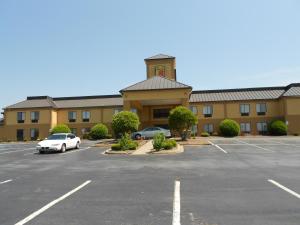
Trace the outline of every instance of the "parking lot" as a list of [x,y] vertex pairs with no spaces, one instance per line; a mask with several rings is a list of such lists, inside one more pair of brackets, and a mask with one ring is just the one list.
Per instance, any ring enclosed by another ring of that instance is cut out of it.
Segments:
[[80,149],[60,154],[37,154],[35,150],[35,143],[18,143],[0,144],[0,225],[22,224],[39,225],[61,224],[84,225],[90,224],[119,225],[165,225],[169,224],[202,225],[300,225],[300,137],[260,137],[258,138],[235,138],[231,139],[215,138],[209,139],[212,145],[198,146],[185,146],[184,154],[170,155],[126,156],[122,155],[107,156],[102,154],[105,148],[94,148],[92,142],[84,142]]

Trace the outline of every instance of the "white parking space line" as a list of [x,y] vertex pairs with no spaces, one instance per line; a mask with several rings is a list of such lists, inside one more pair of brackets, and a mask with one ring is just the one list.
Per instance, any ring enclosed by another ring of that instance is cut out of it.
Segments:
[[300,199],[300,194],[299,194],[292,190],[273,180],[269,179],[268,181],[273,184],[285,191],[294,196]]
[[248,143],[240,140],[235,139],[235,141],[242,143],[246,145],[252,146],[263,150],[266,151],[273,152],[275,152],[271,150],[257,145],[255,144]]
[[40,209],[34,212],[27,217],[20,221],[15,224],[16,225],[21,225],[25,224],[33,219],[39,215],[44,212],[48,209],[60,202],[81,189],[85,186],[89,184],[91,181],[90,179],[79,186],[62,196],[49,203]]
[[62,153],[63,155],[67,154],[76,153],[77,152],[86,150],[90,148],[91,147],[87,147],[85,148],[84,148],[80,149],[82,148],[75,150],[73,150]]
[[228,153],[228,152],[219,146],[210,141],[208,141],[209,143],[217,148],[226,154]]
[[180,181],[176,180],[174,186],[174,191],[173,208],[173,216],[172,225],[179,225],[181,224],[180,219],[180,210],[181,206],[180,199]]
[[3,184],[8,183],[12,181],[10,178],[9,180],[7,180],[0,182],[0,184]]
[[18,152],[30,150],[37,149],[35,148],[29,148],[20,150],[12,151],[1,152],[0,155],[4,154],[8,154]]

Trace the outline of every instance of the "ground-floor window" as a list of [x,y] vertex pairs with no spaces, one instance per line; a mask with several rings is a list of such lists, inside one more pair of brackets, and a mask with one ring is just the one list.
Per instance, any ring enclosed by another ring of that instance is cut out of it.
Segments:
[[77,135],[77,129],[75,128],[70,128],[72,134]]
[[204,127],[204,131],[211,134],[213,133],[213,124],[205,124]]
[[135,108],[131,108],[130,111],[136,114],[137,114],[137,109]]
[[250,133],[251,131],[251,127],[250,123],[241,123],[240,126],[241,132],[246,133]]
[[192,135],[195,135],[196,136],[198,132],[198,128],[197,125],[193,125],[191,129]]
[[155,119],[159,119],[168,118],[169,114],[171,109],[169,108],[159,108],[157,109],[153,109],[153,118]]
[[85,128],[81,129],[82,134],[86,134],[90,132],[90,128]]
[[31,140],[37,140],[39,136],[39,130],[36,128],[31,128],[30,131],[30,136]]
[[258,122],[257,125],[257,130],[259,133],[260,134],[266,134],[267,132],[267,123],[265,122]]
[[114,111],[114,115],[117,114],[122,111],[122,108],[115,108]]
[[17,129],[16,134],[17,140],[19,141],[23,141],[24,139],[24,130],[22,129]]

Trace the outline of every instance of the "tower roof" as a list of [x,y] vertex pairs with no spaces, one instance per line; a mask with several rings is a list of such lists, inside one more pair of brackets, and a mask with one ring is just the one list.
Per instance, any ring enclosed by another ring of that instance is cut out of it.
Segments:
[[162,59],[173,59],[176,57],[172,56],[171,56],[163,54],[158,54],[153,56],[152,56],[145,59],[145,60],[149,60]]

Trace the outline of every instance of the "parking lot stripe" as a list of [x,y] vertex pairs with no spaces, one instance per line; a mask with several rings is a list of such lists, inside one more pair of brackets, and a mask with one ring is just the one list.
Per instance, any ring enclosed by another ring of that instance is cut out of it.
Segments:
[[20,221],[15,224],[16,225],[21,225],[25,224],[33,219],[45,211],[61,201],[78,191],[91,182],[91,180],[88,180],[79,186],[62,196],[49,203],[40,209],[31,214],[27,217]]
[[219,146],[210,141],[208,141],[209,143],[217,148],[223,152],[227,154],[228,152]]
[[236,141],[250,146],[254,146],[255,147],[266,151],[273,152],[272,150],[265,148],[262,147],[255,144],[251,144],[246,142],[235,139]]
[[0,155],[4,154],[8,154],[11,153],[24,151],[36,149],[34,148],[28,148],[26,149],[19,150],[13,151],[11,151],[1,152]]
[[269,179],[268,181],[273,184],[287,192],[294,196],[298,198],[300,198],[300,195],[294,191],[288,188],[273,180]]
[[173,216],[172,225],[179,225],[181,224],[180,219],[180,188],[180,181],[176,180],[174,186],[174,191],[173,208]]
[[3,184],[8,183],[12,181],[10,178],[9,180],[7,180],[0,182],[0,184]]

